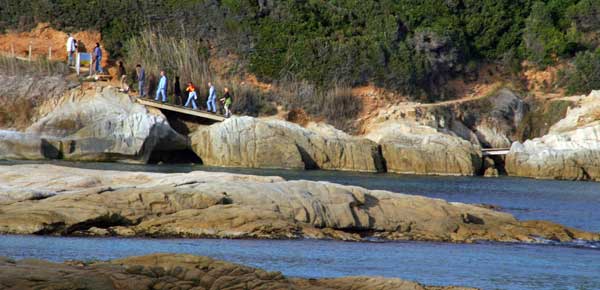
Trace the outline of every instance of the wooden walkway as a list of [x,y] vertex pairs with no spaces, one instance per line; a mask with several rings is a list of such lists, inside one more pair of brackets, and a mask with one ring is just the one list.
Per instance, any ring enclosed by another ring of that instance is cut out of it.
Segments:
[[180,106],[164,103],[159,102],[149,99],[140,98],[136,98],[136,101],[141,104],[149,107],[153,107],[162,110],[166,110],[188,115],[194,116],[213,121],[218,122],[225,121],[223,120],[227,119],[222,116],[214,114]]
[[501,155],[505,155],[509,153],[510,152],[510,148],[485,148],[483,149],[482,150],[482,155],[485,156]]

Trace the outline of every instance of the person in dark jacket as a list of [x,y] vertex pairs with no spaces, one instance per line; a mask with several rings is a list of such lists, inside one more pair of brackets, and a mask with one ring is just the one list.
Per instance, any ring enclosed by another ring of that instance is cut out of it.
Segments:
[[126,70],[124,66],[123,61],[118,61],[118,74],[120,81],[121,89],[120,91],[124,92],[128,92],[129,91],[129,87],[126,81],[127,79]]
[[177,105],[183,105],[182,95],[179,76],[177,76],[175,77],[174,88],[174,94],[175,98],[174,103]]
[[145,72],[144,68],[142,68],[141,64],[137,64],[136,67],[136,75],[138,83],[139,97],[141,97],[141,98],[145,96],[144,92],[145,82]]
[[232,98],[228,88],[226,86],[224,89],[224,96],[220,100],[223,104],[224,110],[225,108],[225,112],[224,116],[227,118],[231,117],[231,112]]

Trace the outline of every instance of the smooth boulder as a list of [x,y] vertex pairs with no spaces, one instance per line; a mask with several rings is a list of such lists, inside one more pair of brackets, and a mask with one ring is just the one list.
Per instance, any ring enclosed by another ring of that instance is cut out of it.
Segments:
[[409,122],[391,121],[381,124],[370,132],[367,137],[379,143],[385,160],[388,172],[407,174],[436,175],[476,175],[480,171],[482,164],[481,152],[479,147],[459,137],[441,132],[433,128]]
[[23,132],[15,131],[0,131],[0,158],[7,159],[61,159],[83,161],[132,161],[147,162],[154,150],[182,150],[188,148],[188,139],[173,130],[164,116],[159,112],[150,112],[144,106],[137,104],[126,94],[120,93],[114,87],[106,87],[84,92],[73,90],[55,102],[47,102],[38,109],[47,113]]
[[312,129],[307,129],[295,124],[279,120],[266,120],[249,117],[234,117],[223,122],[206,127],[200,127],[191,136],[192,148],[206,165],[234,167],[269,168],[300,169],[316,169],[373,172],[383,171],[383,167],[377,144],[367,139],[350,136],[340,131],[330,128],[325,129],[318,126]]

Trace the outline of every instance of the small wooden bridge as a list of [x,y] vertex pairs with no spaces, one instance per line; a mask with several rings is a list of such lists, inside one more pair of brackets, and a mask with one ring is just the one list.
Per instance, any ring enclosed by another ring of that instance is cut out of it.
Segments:
[[212,121],[216,122],[220,122],[225,120],[226,118],[222,116],[189,108],[182,106],[174,105],[160,102],[149,99],[140,98],[136,98],[137,102],[145,106],[157,108],[157,109],[170,111],[179,113],[198,117]]
[[508,154],[510,152],[510,148],[486,148],[482,149],[482,155],[485,156],[504,155]]

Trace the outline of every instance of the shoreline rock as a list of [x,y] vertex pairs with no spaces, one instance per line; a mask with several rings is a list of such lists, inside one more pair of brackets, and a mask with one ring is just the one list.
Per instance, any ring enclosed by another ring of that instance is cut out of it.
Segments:
[[535,242],[540,238],[564,242],[579,239],[594,241],[600,240],[600,234],[586,232],[548,222],[517,221],[512,215],[476,206],[429,198],[322,182],[300,181],[286,181],[279,177],[266,177],[210,172],[193,172],[186,174],[168,174],[88,170],[47,165],[0,166],[0,233],[17,234],[142,236],[149,237],[187,237],[285,239],[308,238],[350,240],[360,240],[364,238],[378,238],[392,240],[419,240],[453,242],[472,242],[482,240],[506,242]]
[[548,134],[538,138],[521,143],[515,142],[506,158],[506,170],[509,175],[535,178],[600,181],[600,91],[594,91],[589,96],[581,98],[577,103],[578,107],[568,110],[566,117],[555,124],[551,127]]
[[214,166],[262,168],[297,169],[318,169],[367,172],[383,172],[384,168],[377,144],[364,138],[350,136],[343,132],[332,128],[313,127],[308,129],[292,123],[274,119],[266,120],[249,117],[233,117],[221,123],[199,128],[191,136],[192,148],[201,159],[205,165]]
[[408,122],[389,121],[381,124],[369,133],[368,138],[381,144],[383,158],[385,161],[388,172],[404,174],[473,176],[478,174],[482,167],[482,158],[480,148],[459,137],[439,132],[433,128]]
[[147,162],[154,150],[184,150],[188,148],[189,140],[172,129],[164,116],[159,112],[151,113],[143,106],[136,104],[128,95],[117,92],[116,88],[104,87],[92,92],[80,93],[79,89],[73,90],[51,106],[47,103],[41,107],[49,112],[27,128],[24,132],[16,131],[0,131],[0,159],[61,159],[79,161],[120,161]]
[[69,261],[64,263],[56,263],[34,259],[27,259],[16,261],[0,256],[0,284],[11,289],[113,289],[117,290],[136,289],[290,289],[322,290],[333,289],[403,289],[412,290],[443,289],[466,290],[475,288],[432,286],[427,286],[414,282],[393,278],[371,277],[353,277],[310,279],[286,277],[279,272],[272,272],[232,263],[212,259],[208,257],[179,254],[151,254],[151,255],[131,257],[100,262]]

